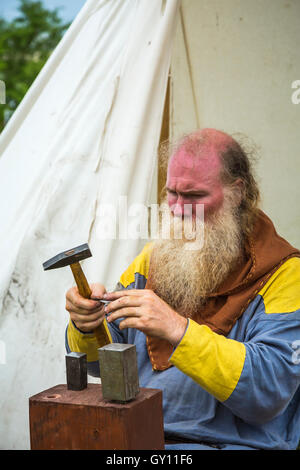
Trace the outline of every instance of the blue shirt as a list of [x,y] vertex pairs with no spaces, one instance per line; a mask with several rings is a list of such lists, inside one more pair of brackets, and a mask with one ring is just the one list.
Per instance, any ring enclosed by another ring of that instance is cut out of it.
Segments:
[[[300,258],[291,258],[279,268],[237,321],[227,337],[216,334],[206,326],[197,324],[190,318],[185,334],[169,359],[173,366],[163,371],[153,370],[148,355],[145,334],[135,329],[126,329],[121,331],[118,327],[120,320],[107,324],[113,342],[121,342],[136,345],[140,386],[161,389],[163,393],[163,409],[165,433],[173,439],[182,439],[192,442],[200,442],[194,448],[215,448],[210,445],[223,449],[295,449],[299,443],[300,432]],[[81,333],[71,321],[67,329],[66,340],[67,349],[88,353],[88,370],[91,375],[99,375],[99,367],[95,352],[97,347],[92,334]],[[149,251],[146,247],[120,278],[119,289],[145,288],[149,262]]]

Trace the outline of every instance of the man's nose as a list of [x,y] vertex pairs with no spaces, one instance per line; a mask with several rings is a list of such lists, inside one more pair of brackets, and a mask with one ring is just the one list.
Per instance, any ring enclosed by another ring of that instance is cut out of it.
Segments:
[[180,196],[179,196],[176,203],[172,206],[174,216],[176,217],[191,216],[192,214],[192,204],[188,203]]
[[176,202],[178,203],[174,204],[172,208],[174,216],[177,217],[182,217],[183,213],[183,207],[180,203]]

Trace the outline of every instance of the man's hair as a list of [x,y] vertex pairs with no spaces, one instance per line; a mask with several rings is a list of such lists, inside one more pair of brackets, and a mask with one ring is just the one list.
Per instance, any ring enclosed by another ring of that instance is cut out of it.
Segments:
[[258,210],[260,198],[260,193],[257,182],[254,175],[253,164],[254,157],[251,153],[250,148],[246,154],[246,152],[240,143],[235,141],[225,149],[221,154],[222,167],[221,176],[223,183],[227,186],[231,186],[239,178],[243,184],[243,191],[241,203],[239,209],[239,214],[241,222],[241,227],[245,236],[249,236],[253,229]]
[[[260,193],[254,173],[253,163],[256,159],[255,155],[257,150],[253,144],[246,143],[246,138],[241,134],[236,134],[235,140],[232,136],[229,136],[228,143],[224,146],[220,148],[220,157],[222,165],[221,178],[223,184],[229,188],[233,186],[235,181],[239,179],[243,182],[243,190],[241,203],[239,207],[239,216],[241,224],[241,228],[244,236],[248,237],[252,231],[258,213],[260,197]],[[162,142],[159,148],[159,159],[162,171],[166,173],[169,160],[180,148],[184,148],[194,156],[199,156],[201,147],[206,138],[196,131],[196,132],[183,136],[180,140],[171,145],[169,141]],[[162,191],[161,197],[165,196],[165,186]],[[237,141],[238,137],[240,142]]]

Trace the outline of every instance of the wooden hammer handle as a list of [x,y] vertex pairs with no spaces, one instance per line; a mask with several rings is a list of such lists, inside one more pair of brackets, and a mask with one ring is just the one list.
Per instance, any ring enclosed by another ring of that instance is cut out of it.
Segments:
[[86,298],[90,298],[92,292],[79,262],[70,265],[72,272],[78,288],[79,293],[82,297]]
[[[80,295],[85,298],[90,298],[92,292],[79,262],[77,262],[70,265]],[[93,331],[95,335],[99,346],[110,343],[110,339],[103,323]]]

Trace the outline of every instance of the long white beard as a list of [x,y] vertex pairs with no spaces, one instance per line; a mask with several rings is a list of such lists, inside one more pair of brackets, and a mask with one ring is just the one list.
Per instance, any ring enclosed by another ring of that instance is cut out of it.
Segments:
[[[179,313],[185,316],[193,317],[203,306],[209,294],[214,293],[241,260],[243,255],[243,239],[238,218],[236,214],[235,205],[232,200],[232,196],[228,193],[225,197],[222,209],[202,225],[201,223],[195,224],[190,218],[190,228],[184,232],[194,232],[195,236],[194,240],[187,241],[190,235],[176,240],[173,235],[178,236],[177,218],[171,215],[171,225],[173,221],[175,226],[170,239],[163,239],[163,228],[160,227],[159,239],[153,241],[153,249],[151,262],[153,262],[152,281],[152,287],[158,295]],[[203,247],[195,249],[195,239],[203,242]]]

